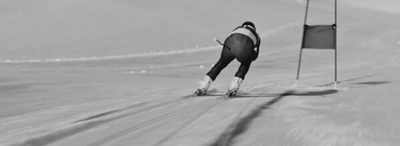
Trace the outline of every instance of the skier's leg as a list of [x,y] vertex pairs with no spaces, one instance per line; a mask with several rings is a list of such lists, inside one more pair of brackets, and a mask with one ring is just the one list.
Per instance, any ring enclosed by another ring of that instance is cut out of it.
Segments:
[[249,70],[251,63],[251,61],[249,61],[245,62],[241,63],[241,64],[238,70],[235,75],[235,77],[238,77],[242,79],[245,79],[245,77],[247,73]]
[[225,47],[224,47],[219,60],[212,68],[207,74],[202,81],[199,82],[200,86],[194,94],[195,96],[202,95],[206,94],[210,85],[211,85],[212,81],[214,81],[219,74],[234,58],[229,51],[229,49]]
[[240,86],[244,79],[249,69],[251,62],[252,61],[248,61],[248,62],[241,63],[241,64],[231,83],[229,88],[226,94],[226,96],[231,97],[231,96],[235,96],[238,91]]
[[235,76],[232,81],[228,90],[226,93],[227,98],[228,97],[235,96],[237,93],[239,89],[240,85],[243,81],[243,79]]
[[206,94],[210,85],[211,85],[212,81],[212,80],[207,74],[202,81],[199,81],[200,86],[196,91],[194,94],[195,96],[202,95]]
[[222,52],[221,55],[220,59],[218,61],[207,74],[210,78],[214,81],[216,78],[220,73],[230,62],[234,60],[234,56],[231,54],[230,50],[226,47],[224,47]]

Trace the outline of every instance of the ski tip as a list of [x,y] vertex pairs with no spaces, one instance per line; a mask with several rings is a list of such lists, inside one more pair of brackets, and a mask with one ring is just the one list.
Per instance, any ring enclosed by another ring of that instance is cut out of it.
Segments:
[[290,95],[296,92],[294,91],[296,90],[289,90],[281,94],[281,96],[285,96]]

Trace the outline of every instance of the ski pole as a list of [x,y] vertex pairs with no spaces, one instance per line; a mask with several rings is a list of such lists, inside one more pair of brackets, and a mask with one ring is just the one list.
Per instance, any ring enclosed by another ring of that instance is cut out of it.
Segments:
[[228,46],[220,42],[218,39],[214,38],[214,41],[218,42],[219,44],[223,46],[228,48],[228,50],[230,50],[232,49]]

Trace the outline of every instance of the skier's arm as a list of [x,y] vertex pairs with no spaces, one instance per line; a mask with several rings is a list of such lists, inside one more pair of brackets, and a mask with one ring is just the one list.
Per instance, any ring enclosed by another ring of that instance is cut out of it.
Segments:
[[256,47],[257,49],[255,56],[253,60],[254,61],[258,58],[259,52],[259,47],[258,46]]
[[259,49],[261,41],[259,36],[258,35],[257,33],[257,39],[258,41],[255,47],[256,47],[256,54],[254,59],[252,60],[255,61],[258,57],[259,53]]

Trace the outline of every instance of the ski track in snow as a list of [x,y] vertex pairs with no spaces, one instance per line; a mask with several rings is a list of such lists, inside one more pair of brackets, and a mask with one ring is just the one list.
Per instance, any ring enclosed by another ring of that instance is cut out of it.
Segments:
[[[72,126],[68,129],[60,132],[55,131],[54,134],[45,135],[41,137],[32,138],[21,145],[34,145],[32,146],[46,145],[57,141],[62,139],[105,124],[112,122],[116,120],[123,120],[123,118],[135,116],[137,114],[143,114],[148,112],[152,112],[152,110],[161,108],[162,109],[166,107],[181,104],[186,102],[190,102],[191,99],[180,99],[175,100],[170,100],[166,101],[156,104],[148,106],[142,109],[134,110],[140,107],[136,107],[133,109],[126,108],[107,112],[93,115],[86,118],[81,119],[71,123],[72,124],[76,124],[76,126]],[[170,132],[162,139],[157,143],[160,144],[168,140],[181,130],[194,121],[199,117],[220,103],[222,101],[214,98],[210,98],[200,102],[195,102],[186,106],[177,109],[172,111],[167,112],[153,118],[144,121],[139,123],[132,126],[116,132],[106,137],[88,144],[88,145],[93,146],[103,145],[108,143],[114,140],[144,128],[153,126],[163,124],[163,121],[167,121],[173,119],[171,118],[179,119],[179,115],[180,116],[194,112],[198,114],[194,114],[193,118],[191,119],[182,120],[181,126]],[[99,117],[110,115],[109,117],[101,118]]]
[[89,61],[110,60],[117,59],[121,59],[139,57],[149,57],[154,56],[169,55],[186,53],[190,53],[199,51],[210,50],[219,48],[219,46],[207,46],[209,47],[205,47],[197,48],[199,47],[189,49],[181,50],[164,51],[162,50],[157,52],[145,53],[136,54],[122,55],[113,55],[98,57],[94,56],[92,57],[88,57],[68,58],[61,58],[41,59],[36,59],[18,60],[14,60],[6,59],[0,60],[0,63],[41,63],[62,62],[72,62]]
[[[204,107],[203,103],[209,102],[211,100],[207,100],[194,105],[186,106],[182,108],[180,108],[171,112],[166,113],[151,119],[132,126],[132,127],[127,128],[102,139],[89,144],[89,146],[97,146],[106,144],[111,141],[124,136],[125,135],[129,134],[146,127],[152,126],[156,124],[163,124],[162,121],[165,121],[183,114],[184,113],[189,111],[189,112],[193,110],[188,110],[192,108],[196,109],[200,107],[200,109],[203,109]],[[203,114],[210,109],[218,104],[218,102],[215,103],[211,104],[211,106],[207,106],[206,110],[202,111],[200,110],[199,114],[192,119],[188,120],[187,122],[182,124],[183,126],[174,131],[167,135],[164,139],[160,140],[159,144],[167,140],[175,133],[186,126],[187,125],[192,121],[194,120],[199,116]],[[178,101],[179,102],[183,100],[185,99]],[[175,102],[170,102],[173,103],[177,103]],[[167,105],[162,105],[165,106]]]
[[[192,123],[198,120],[203,115],[224,101],[219,98],[212,97],[208,98],[197,97],[192,99],[184,99],[180,98],[175,100],[170,100],[150,105],[146,103],[148,106],[138,109],[143,106],[132,108],[126,108],[92,115],[73,122],[73,124],[77,124],[76,128],[71,128],[62,132],[56,132],[52,134],[41,137],[34,138],[28,141],[24,142],[24,144],[37,146],[49,144],[73,135],[75,135],[102,125],[106,125],[115,121],[120,121],[126,118],[132,118],[139,114],[152,115],[153,112],[162,114],[151,118],[150,118],[128,127],[118,130],[111,134],[98,140],[92,142],[84,145],[94,146],[111,144],[114,141],[129,135],[135,135],[135,132],[143,129],[162,125],[168,121],[175,121],[176,125],[180,125],[164,133],[163,136],[158,139],[156,145],[161,145],[174,137],[182,130],[188,127]],[[236,117],[232,120],[230,125],[220,137],[213,145],[231,145],[232,141],[243,131],[239,132],[238,131],[243,130],[244,125],[248,125],[250,120],[246,120],[249,116],[255,118],[252,113],[246,116],[242,114],[246,109],[250,110],[248,106],[257,98],[252,98],[241,108],[239,113],[235,113]],[[269,101],[267,106],[271,105],[287,94],[283,93],[283,94],[270,95],[270,97],[276,96],[276,98]],[[158,110],[167,109],[169,110],[166,112],[159,112]],[[191,118],[180,118],[187,115],[191,115]],[[256,113],[260,114],[260,110],[254,109]],[[177,109],[171,109],[167,107],[174,107]],[[181,108],[179,104],[185,104]]]

